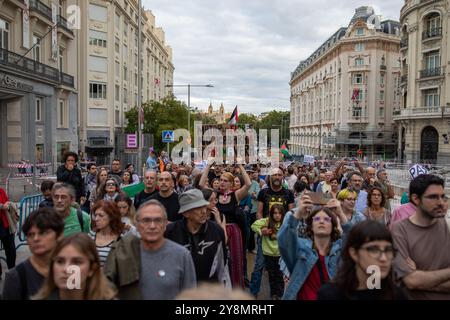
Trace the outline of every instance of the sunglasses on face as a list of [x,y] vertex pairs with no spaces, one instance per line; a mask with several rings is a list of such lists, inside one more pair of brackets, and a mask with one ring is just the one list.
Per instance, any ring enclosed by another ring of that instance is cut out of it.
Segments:
[[323,221],[327,223],[331,223],[332,219],[329,217],[322,217],[316,216],[312,218],[313,222],[318,222]]

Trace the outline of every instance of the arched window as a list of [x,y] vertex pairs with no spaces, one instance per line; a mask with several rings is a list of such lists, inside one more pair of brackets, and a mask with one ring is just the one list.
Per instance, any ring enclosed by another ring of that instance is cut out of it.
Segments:
[[425,39],[442,35],[441,21],[441,17],[439,13],[435,12],[433,12],[424,17],[424,26],[423,39]]

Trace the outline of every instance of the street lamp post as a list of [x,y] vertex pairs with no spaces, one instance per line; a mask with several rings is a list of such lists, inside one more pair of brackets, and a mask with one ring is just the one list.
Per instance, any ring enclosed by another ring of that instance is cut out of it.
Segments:
[[187,87],[188,89],[188,108],[188,130],[190,130],[190,91],[191,87],[206,87],[210,88],[214,87],[212,84],[200,85],[191,84],[181,85],[168,84],[164,87]]
[[322,116],[320,111],[319,118],[319,149],[318,151],[319,159],[321,159],[321,155],[322,139]]
[[140,70],[138,82],[138,99],[137,103],[138,107],[138,144],[137,167],[137,172],[143,176],[144,176],[144,172],[140,170],[142,170],[142,151],[144,142],[143,139],[143,128],[144,124],[143,121],[142,98],[141,94],[142,90],[142,86],[141,75],[142,77],[141,69],[142,71],[141,58],[142,49],[141,42],[142,36],[141,32],[142,14],[142,5],[141,0],[139,0],[138,17],[138,70]]

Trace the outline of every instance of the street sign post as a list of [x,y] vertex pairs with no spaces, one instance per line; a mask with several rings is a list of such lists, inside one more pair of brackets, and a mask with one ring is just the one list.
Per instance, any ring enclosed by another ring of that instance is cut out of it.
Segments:
[[167,151],[168,157],[170,154],[169,143],[174,142],[174,131],[170,130],[164,130],[166,131],[162,131],[162,141],[163,143],[167,143]]
[[137,134],[127,134],[126,137],[126,148],[129,149],[134,148],[138,148],[137,138]]
[[164,130],[166,131],[162,131],[162,142],[165,143],[169,143],[174,142],[174,131],[170,130]]

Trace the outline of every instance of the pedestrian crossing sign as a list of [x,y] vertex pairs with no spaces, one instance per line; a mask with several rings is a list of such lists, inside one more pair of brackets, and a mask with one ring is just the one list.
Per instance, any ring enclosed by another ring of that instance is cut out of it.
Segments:
[[174,142],[174,131],[170,130],[164,130],[166,131],[162,131],[162,141],[163,143],[167,143]]

